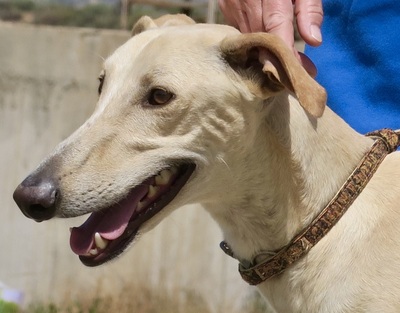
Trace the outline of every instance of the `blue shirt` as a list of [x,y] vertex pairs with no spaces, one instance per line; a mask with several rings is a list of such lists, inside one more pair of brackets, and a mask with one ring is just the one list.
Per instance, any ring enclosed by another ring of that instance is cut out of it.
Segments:
[[328,90],[328,105],[356,130],[362,133],[383,128],[400,129],[400,3],[396,0],[323,0],[324,10],[324,21],[322,27],[323,43],[319,48],[306,47],[306,53],[316,65],[318,70],[317,80]]

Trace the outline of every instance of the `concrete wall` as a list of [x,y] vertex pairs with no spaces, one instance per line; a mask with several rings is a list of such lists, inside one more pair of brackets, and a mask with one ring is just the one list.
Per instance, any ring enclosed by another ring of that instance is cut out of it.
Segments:
[[251,290],[241,280],[237,271],[237,262],[223,255],[218,246],[221,236],[219,229],[205,212],[199,206],[183,207],[143,238],[117,261],[99,268],[85,268],[69,248],[69,227],[79,225],[83,219],[56,220],[38,224],[24,217],[12,200],[12,192],[16,186],[58,142],[65,138],[90,115],[97,98],[97,79],[103,59],[130,36],[127,32],[43,27],[0,23],[0,197],[1,201],[0,226],[0,281],[25,292],[26,302],[37,300],[60,301],[89,294],[118,296],[122,290],[133,284],[158,288],[174,294],[179,290],[183,300],[186,291],[194,292],[206,300],[214,312],[239,312],[243,301]]

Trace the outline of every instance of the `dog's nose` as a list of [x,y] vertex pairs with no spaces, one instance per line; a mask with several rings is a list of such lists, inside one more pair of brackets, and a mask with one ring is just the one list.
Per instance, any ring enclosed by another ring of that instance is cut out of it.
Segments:
[[15,201],[25,216],[33,219],[38,222],[50,219],[55,216],[56,208],[56,201],[59,196],[59,191],[53,181],[47,179],[39,181],[30,176],[18,186],[14,192],[13,197]]

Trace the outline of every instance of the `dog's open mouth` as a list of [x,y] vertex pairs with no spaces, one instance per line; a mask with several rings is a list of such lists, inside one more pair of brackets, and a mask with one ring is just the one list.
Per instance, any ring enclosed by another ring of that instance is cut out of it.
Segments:
[[162,210],[166,205],[172,201],[189,179],[195,168],[195,164],[185,164],[176,167],[172,167],[163,170],[156,175],[149,178],[137,187],[133,188],[125,198],[113,206],[91,214],[89,218],[79,227],[75,227],[71,229],[70,245],[73,252],[79,255],[81,262],[88,266],[97,266],[112,259],[122,253],[128,245],[134,238],[140,226]]

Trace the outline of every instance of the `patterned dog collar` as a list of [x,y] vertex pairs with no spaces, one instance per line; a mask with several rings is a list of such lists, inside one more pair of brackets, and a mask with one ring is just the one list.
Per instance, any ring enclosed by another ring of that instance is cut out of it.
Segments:
[[[256,264],[256,262],[241,262],[239,265],[239,271],[243,279],[251,285],[256,285],[283,272],[288,267],[309,252],[332,228],[344,214],[365,187],[372,177],[381,163],[388,154],[396,150],[400,145],[400,130],[395,131],[388,129],[383,129],[375,132],[368,133],[367,136],[375,138],[375,141],[371,148],[363,158],[335,196],[313,221],[304,229],[287,245],[275,252],[271,252],[272,256],[263,262]],[[223,241],[220,246],[224,252],[234,258],[234,253],[227,243]]]

